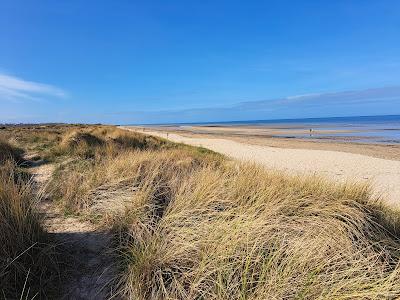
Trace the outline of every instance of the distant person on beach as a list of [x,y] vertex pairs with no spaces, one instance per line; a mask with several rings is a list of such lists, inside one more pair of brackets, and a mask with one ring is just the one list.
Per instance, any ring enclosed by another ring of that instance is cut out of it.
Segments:
[[310,134],[310,138],[312,135],[313,129],[311,128],[309,130]]

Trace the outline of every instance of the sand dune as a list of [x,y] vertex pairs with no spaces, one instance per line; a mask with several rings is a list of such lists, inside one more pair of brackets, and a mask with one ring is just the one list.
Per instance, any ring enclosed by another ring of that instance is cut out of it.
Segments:
[[[172,133],[168,133],[168,139],[174,141],[196,146],[201,146],[226,155],[233,158],[241,160],[254,162],[262,164],[269,168],[287,172],[294,174],[315,174],[339,181],[344,182],[346,181],[367,182],[371,184],[376,195],[380,195],[386,199],[389,203],[400,207],[400,161],[382,159],[364,155],[334,151],[301,149],[292,149],[253,145],[235,141],[229,139],[188,137]],[[163,132],[149,131],[145,132],[149,134],[166,138],[167,134]],[[131,130],[136,130],[133,128],[127,128]]]

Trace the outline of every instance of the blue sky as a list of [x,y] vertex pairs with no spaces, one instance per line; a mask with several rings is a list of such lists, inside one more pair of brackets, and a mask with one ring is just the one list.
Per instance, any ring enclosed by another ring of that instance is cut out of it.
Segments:
[[400,1],[337,0],[333,1],[310,0],[272,1],[94,1],[60,0],[56,1],[0,0],[0,122],[62,122],[148,123],[291,118],[388,114],[400,114]]

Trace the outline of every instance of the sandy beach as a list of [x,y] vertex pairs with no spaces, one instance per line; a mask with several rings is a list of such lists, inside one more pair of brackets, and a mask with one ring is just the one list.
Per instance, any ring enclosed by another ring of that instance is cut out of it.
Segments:
[[[295,141],[288,141],[284,139],[258,139],[224,135],[200,133],[199,134],[179,133],[175,131],[163,131],[146,128],[145,133],[169,139],[175,142],[179,142],[195,146],[200,146],[226,155],[232,158],[261,164],[269,168],[297,175],[316,175],[342,182],[348,181],[352,182],[367,183],[371,185],[375,195],[383,197],[390,204],[400,207],[400,160],[398,159],[399,147],[388,147],[381,145],[361,145],[333,143],[318,143]],[[130,130],[139,131],[144,131],[136,127],[123,127]]]

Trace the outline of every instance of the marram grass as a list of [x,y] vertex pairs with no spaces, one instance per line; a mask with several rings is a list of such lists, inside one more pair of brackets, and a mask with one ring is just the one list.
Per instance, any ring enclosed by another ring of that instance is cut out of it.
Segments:
[[125,209],[117,213],[101,214],[102,220],[115,231],[115,248],[120,272],[115,281],[120,294],[129,299],[394,299],[400,296],[398,213],[387,208],[381,202],[372,198],[367,187],[351,184],[334,184],[317,177],[291,177],[253,165],[234,162],[212,153],[200,151],[194,147],[164,145],[158,150],[156,146],[149,149],[133,150],[128,147],[107,156],[97,156],[89,162],[73,161],[60,169],[52,184],[53,191],[70,210],[81,213],[97,205],[98,200],[116,205],[123,200]]
[[[316,177],[294,177],[266,170],[255,165],[238,163],[206,150],[172,143],[160,139],[123,131],[112,127],[75,127],[60,130],[60,134],[53,138],[51,153],[62,160],[52,178],[49,188],[50,195],[63,206],[66,211],[87,217],[111,229],[114,234],[113,252],[115,256],[118,272],[113,284],[121,297],[129,299],[397,299],[400,295],[400,230],[400,213],[370,195],[368,187],[352,184],[335,184]],[[31,193],[22,193],[26,183],[11,181],[2,176],[5,213],[13,211],[19,221],[15,223],[29,242],[14,243],[16,253],[39,240],[43,233],[37,214],[31,208]],[[18,269],[23,276],[29,270],[22,264]],[[12,210],[6,207],[14,202]]]

